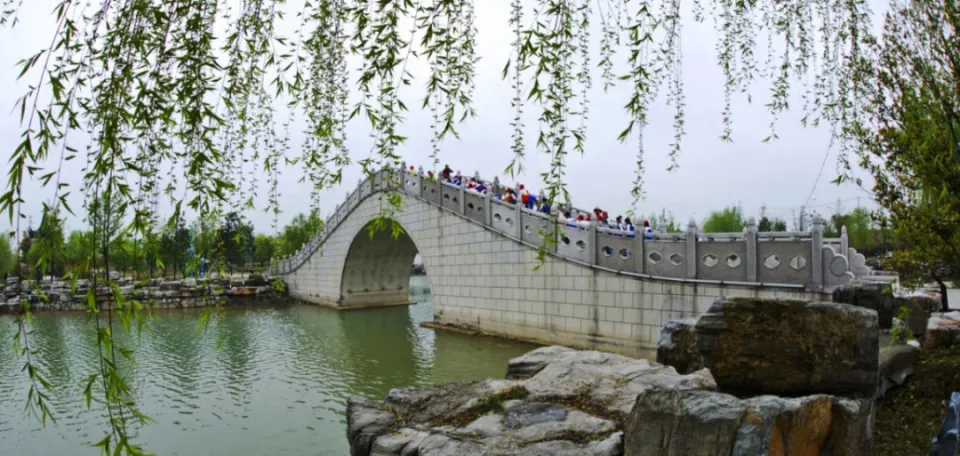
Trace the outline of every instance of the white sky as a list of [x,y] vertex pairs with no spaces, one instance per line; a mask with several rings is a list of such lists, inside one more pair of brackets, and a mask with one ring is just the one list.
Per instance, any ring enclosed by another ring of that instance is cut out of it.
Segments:
[[[710,18],[704,24],[684,21],[683,41],[687,134],[683,141],[679,170],[667,173],[669,145],[673,140],[672,111],[661,98],[653,107],[645,134],[647,198],[638,210],[646,215],[666,207],[683,224],[693,216],[700,224],[710,211],[739,202],[748,215],[759,216],[761,206],[766,204],[767,214],[792,220],[793,212],[805,202],[812,189],[828,147],[829,135],[826,128],[805,128],[800,125],[799,83],[790,104],[798,109],[783,115],[778,125],[779,142],[761,143],[768,134],[769,117],[764,106],[769,96],[766,80],[754,87],[752,105],[741,96],[734,99],[734,143],[721,143],[723,98],[723,78],[715,55],[716,33]],[[461,139],[445,141],[440,160],[469,175],[477,171],[486,178],[501,175],[511,159],[511,90],[509,82],[501,80],[501,72],[510,50],[509,1],[476,1],[477,53],[482,59],[477,67],[475,102],[477,117],[460,126]],[[592,91],[586,155],[571,154],[566,182],[576,207],[602,206],[614,215],[630,209],[636,145],[635,137],[622,145],[616,137],[629,121],[622,107],[630,94],[624,84],[604,95],[597,70]],[[20,141],[19,113],[10,109],[36,77],[17,81],[17,61],[46,47],[53,34],[52,0],[32,0],[24,4],[20,24],[14,29],[0,29],[0,150],[8,158]],[[427,165],[430,152],[430,113],[419,109],[424,79],[420,78],[401,94],[411,110],[399,133],[410,138],[399,151],[408,164]],[[836,151],[831,151],[809,206],[815,211],[829,215],[840,199],[845,210],[860,205],[873,206],[868,194],[852,185],[839,187],[829,182],[836,177]],[[286,169],[281,184],[281,226],[297,213],[309,210],[309,183],[298,183],[299,169]],[[547,169],[549,157],[535,152],[537,107],[526,106],[529,149],[521,182],[536,190],[538,175]],[[366,120],[353,122],[348,130],[348,144],[354,160],[366,157],[371,147]],[[356,164],[345,173],[344,185],[324,192],[321,210],[327,215],[356,184],[360,171]],[[41,201],[52,197],[52,189],[42,189],[36,181],[26,184],[27,212],[38,225]],[[245,212],[259,231],[269,232],[271,216],[261,212],[266,203],[266,183],[259,190],[258,210]],[[66,170],[65,179],[74,185],[71,206],[81,214],[80,173],[78,168]],[[425,64],[411,61],[408,69],[418,76],[424,75]],[[296,31],[293,19],[279,31],[289,37]],[[302,137],[298,131],[291,138],[295,156]],[[70,228],[81,228],[79,217],[67,220]],[[870,0],[875,11],[882,11],[883,0]],[[289,9],[299,9],[301,1],[292,1]],[[161,212],[168,216],[170,207],[161,204]],[[7,228],[8,220],[3,216],[0,227]],[[279,113],[278,122],[286,118],[286,112]],[[761,66],[766,52],[758,53]],[[624,51],[617,58],[626,59]]]

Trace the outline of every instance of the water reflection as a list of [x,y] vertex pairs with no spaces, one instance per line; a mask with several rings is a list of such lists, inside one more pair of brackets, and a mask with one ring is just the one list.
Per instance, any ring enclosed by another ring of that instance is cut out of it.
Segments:
[[[139,439],[151,451],[161,455],[347,454],[344,411],[347,397],[356,393],[382,397],[390,388],[454,380],[503,376],[506,360],[532,348],[527,344],[421,329],[417,323],[433,317],[429,293],[416,293],[428,287],[425,277],[413,277],[411,287],[417,306],[338,312],[318,307],[286,304],[227,308],[225,319],[205,332],[197,332],[200,310],[156,312],[143,336],[117,336],[120,342],[137,348],[138,365],[122,367],[130,376],[142,410],[157,421],[138,431]],[[28,385],[8,342],[0,347],[0,455],[94,455],[98,452],[83,445],[100,438],[106,423],[103,409],[87,410],[81,396],[83,379],[97,370],[96,335],[82,314],[54,313],[38,315],[34,339],[51,380],[59,421],[43,431],[36,421],[21,414]],[[11,341],[16,329],[12,318],[0,317],[0,340]]]

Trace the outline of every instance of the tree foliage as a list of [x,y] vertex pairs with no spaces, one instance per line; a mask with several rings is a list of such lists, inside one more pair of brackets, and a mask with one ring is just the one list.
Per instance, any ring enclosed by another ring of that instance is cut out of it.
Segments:
[[777,218],[771,219],[766,216],[762,216],[758,223],[758,231],[763,232],[783,232],[787,231],[787,225],[786,221],[781,218]]
[[926,278],[942,282],[944,276],[960,272],[960,53],[960,5],[951,0],[932,0],[923,2],[893,1],[886,16],[882,37],[868,41],[870,54],[863,59],[859,68],[862,85],[858,101],[864,108],[864,116],[851,132],[861,145],[860,165],[869,171],[875,182],[873,189],[878,203],[888,212],[897,237],[910,251],[901,256],[911,266],[903,268],[909,279]]
[[[193,242],[197,253],[225,265],[223,241],[217,234],[229,206],[252,206],[261,168],[267,176],[268,211],[279,214],[279,165],[296,162],[313,188],[314,207],[320,190],[340,182],[343,168],[355,160],[367,175],[384,166],[399,168],[404,114],[410,106],[401,89],[414,83],[406,65],[411,58],[423,58],[431,70],[423,83],[422,106],[432,112],[434,152],[474,115],[473,94],[477,56],[474,0],[423,1],[302,0],[294,4],[298,26],[293,37],[280,35],[285,0],[240,1],[237,8],[225,7],[222,0],[123,0],[100,2],[58,1],[53,9],[54,34],[49,46],[25,57],[18,66],[19,76],[35,78],[16,106],[23,127],[18,145],[9,154],[8,182],[0,201],[19,237],[25,179],[33,178],[54,192],[54,210],[71,211],[66,198],[79,183],[91,213],[94,247],[87,268],[106,270],[127,258],[113,258],[150,239],[154,219],[150,202],[162,192],[173,206],[173,224],[187,208],[201,217]],[[674,169],[685,132],[681,2],[558,0],[513,1],[511,7],[513,46],[510,56],[487,56],[506,63],[503,76],[513,83],[514,172],[524,164],[524,107],[536,108],[536,148],[551,160],[543,177],[549,202],[569,202],[564,179],[569,153],[584,153],[594,64],[605,87],[622,82],[630,87],[621,140],[636,139],[636,178],[631,192],[637,201],[643,197],[644,153],[642,137],[650,105],[662,91],[673,111],[674,141],[668,153]],[[852,97],[857,82],[849,64],[860,59],[861,43],[870,28],[865,0],[813,0],[808,2],[699,0],[692,5],[696,21],[712,15],[719,37],[717,56],[724,79],[723,140],[731,140],[732,100],[764,76],[772,81],[765,104],[771,115],[771,139],[777,116],[788,108],[792,80],[815,81],[803,87],[805,122],[827,121],[842,140],[859,114]],[[89,313],[97,327],[102,362],[86,386],[101,382],[110,431],[97,445],[106,453],[140,454],[126,423],[145,423],[116,364],[116,354],[133,357],[112,338],[115,320],[128,329],[138,317],[138,302],[118,302],[116,309],[102,309],[93,298]],[[27,358],[36,407],[47,417],[42,376],[30,357],[28,319],[21,320],[18,351]],[[366,122],[374,139],[371,153],[346,150],[347,122]],[[394,189],[384,196],[380,221],[392,220],[402,201]],[[63,180],[65,163],[82,156],[82,183]],[[0,25],[15,26],[21,2],[4,2]],[[303,125],[306,138],[298,153],[292,153],[288,132],[293,125]],[[275,111],[279,98],[291,108],[289,118],[278,121]],[[286,254],[302,245],[282,242],[279,250]],[[766,58],[758,58],[759,41],[766,41]],[[615,59],[627,66],[619,73]]]
[[718,211],[712,211],[705,220],[702,227],[702,232],[715,233],[742,232],[746,224],[743,214],[742,208],[738,205],[730,206]]

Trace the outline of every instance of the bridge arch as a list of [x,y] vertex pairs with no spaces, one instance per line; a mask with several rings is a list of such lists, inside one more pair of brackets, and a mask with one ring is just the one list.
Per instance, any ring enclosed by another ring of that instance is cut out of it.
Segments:
[[405,228],[397,237],[392,234],[392,223],[400,223],[391,219],[378,228],[374,226],[375,221],[371,220],[361,227],[353,236],[345,258],[341,274],[339,307],[359,307],[409,304],[409,284],[412,264],[419,250]]

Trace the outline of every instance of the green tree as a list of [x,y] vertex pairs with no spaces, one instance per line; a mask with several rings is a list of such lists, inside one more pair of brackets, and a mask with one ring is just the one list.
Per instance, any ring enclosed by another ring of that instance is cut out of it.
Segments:
[[31,246],[27,254],[27,260],[35,269],[38,279],[48,274],[58,276],[63,273],[64,259],[64,244],[63,221],[56,210],[45,204],[40,226],[34,233]]
[[874,180],[873,190],[877,201],[888,213],[898,239],[909,248],[908,267],[903,269],[907,280],[934,280],[940,285],[944,309],[947,310],[944,277],[960,272],[960,96],[960,61],[956,52],[960,47],[960,5],[951,0],[931,0],[923,2],[892,3],[887,15],[883,34],[880,40],[869,41],[870,58],[864,58],[859,68],[863,82],[860,104],[863,111],[852,134],[861,148],[860,165],[869,171]]
[[10,236],[3,236],[0,239],[0,275],[5,276],[13,272],[15,267],[16,259],[10,244]]
[[223,249],[223,253],[227,262],[232,265],[242,265],[249,261],[252,261],[254,252],[254,241],[253,228],[252,224],[244,220],[243,216],[237,212],[232,212],[227,214],[222,225],[220,227],[217,234],[218,239]]
[[87,270],[86,265],[90,262],[94,249],[94,241],[92,231],[72,230],[68,237],[64,249],[64,260],[68,268],[80,271]]
[[169,224],[165,225],[160,235],[159,245],[160,247],[160,258],[167,272],[172,269],[173,273],[173,278],[177,278],[177,273],[182,271],[186,265],[187,255],[191,240],[191,231],[187,228],[185,220],[182,215]]
[[257,234],[254,240],[254,262],[262,264],[267,264],[275,256],[276,244],[276,240],[271,236],[263,234]]
[[743,215],[742,208],[738,206],[730,206],[718,211],[712,211],[704,221],[702,231],[710,233],[741,232],[746,224]]
[[319,216],[318,211],[312,211],[309,215],[299,214],[294,217],[289,224],[285,226],[278,238],[277,254],[281,256],[292,255],[311,239],[313,236],[323,228],[323,221]]

